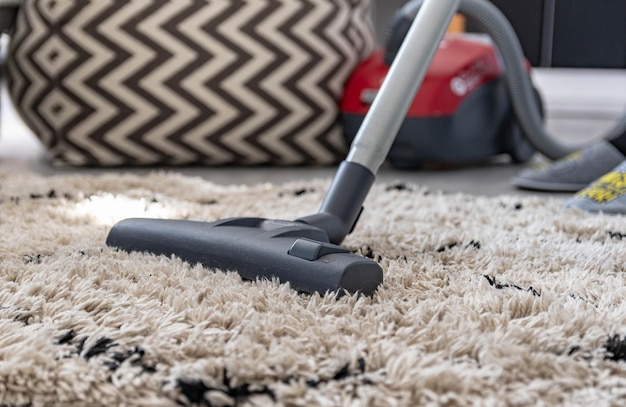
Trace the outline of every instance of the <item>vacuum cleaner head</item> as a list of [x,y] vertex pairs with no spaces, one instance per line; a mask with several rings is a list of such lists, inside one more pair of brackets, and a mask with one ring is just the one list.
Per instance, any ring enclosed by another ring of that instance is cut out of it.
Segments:
[[252,280],[260,278],[277,279],[281,282],[288,283],[296,290],[309,293],[318,292],[322,294],[327,292],[372,294],[382,281],[382,270],[376,262],[350,252],[347,248],[329,243],[327,234],[321,229],[303,223],[255,218],[233,218],[212,222],[136,218],[123,220],[113,227],[107,238],[107,245],[129,251],[148,252],[170,256],[174,255],[192,264],[201,264],[207,268],[225,271],[237,271],[243,279]]

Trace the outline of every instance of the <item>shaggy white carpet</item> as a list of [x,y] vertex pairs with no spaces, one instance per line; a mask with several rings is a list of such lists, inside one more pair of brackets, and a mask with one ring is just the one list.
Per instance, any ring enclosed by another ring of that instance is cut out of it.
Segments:
[[233,273],[214,272],[170,258],[111,250],[103,243],[112,224],[122,218],[140,216],[208,220],[234,216],[257,216],[289,220],[316,212],[327,189],[326,179],[284,185],[222,186],[171,174],[158,173],[145,177],[129,175],[39,177],[34,175],[0,174],[0,405],[166,405],[311,406],[623,405],[626,401],[626,217],[594,215],[562,210],[562,201],[508,196],[489,198],[437,193],[412,185],[376,185],[367,199],[366,209],[356,230],[344,243],[350,250],[377,260],[384,268],[385,283],[373,297],[305,296],[272,281],[246,282]]

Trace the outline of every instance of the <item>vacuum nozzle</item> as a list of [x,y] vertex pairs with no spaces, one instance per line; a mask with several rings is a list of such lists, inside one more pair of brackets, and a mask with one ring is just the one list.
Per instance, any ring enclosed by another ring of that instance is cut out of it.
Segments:
[[170,256],[174,255],[191,264],[201,264],[207,268],[238,272],[245,280],[276,279],[283,283],[290,283],[291,287],[302,292],[323,294],[330,292],[372,295],[382,282],[382,269],[376,262],[350,252],[347,248],[330,243],[327,234],[322,229],[299,222],[272,220],[257,218],[231,218],[209,223],[196,221],[155,219],[126,219],[116,224],[110,231],[106,241],[107,245],[128,251],[148,252]]

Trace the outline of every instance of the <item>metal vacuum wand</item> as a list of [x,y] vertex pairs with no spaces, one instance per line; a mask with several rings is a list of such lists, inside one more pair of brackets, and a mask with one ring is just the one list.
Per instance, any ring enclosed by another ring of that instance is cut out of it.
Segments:
[[348,157],[340,166],[318,213],[300,220],[312,225],[319,225],[328,231],[331,242],[338,244],[352,231],[362,210],[362,205],[375,179],[375,175],[386,158],[414,97],[426,76],[428,69],[454,15],[458,9],[461,0],[426,0],[420,9],[385,78],[352,143]]

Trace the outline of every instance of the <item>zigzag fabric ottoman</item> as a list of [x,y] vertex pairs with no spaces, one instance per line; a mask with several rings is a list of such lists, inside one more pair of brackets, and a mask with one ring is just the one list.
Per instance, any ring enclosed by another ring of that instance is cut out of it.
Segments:
[[8,49],[6,67],[9,94],[23,120],[43,143],[53,163],[76,166],[198,165],[276,165],[333,164],[345,156],[347,149],[338,118],[338,103],[345,81],[359,62],[374,50],[376,41],[370,20],[370,0],[26,0],[20,9]]

